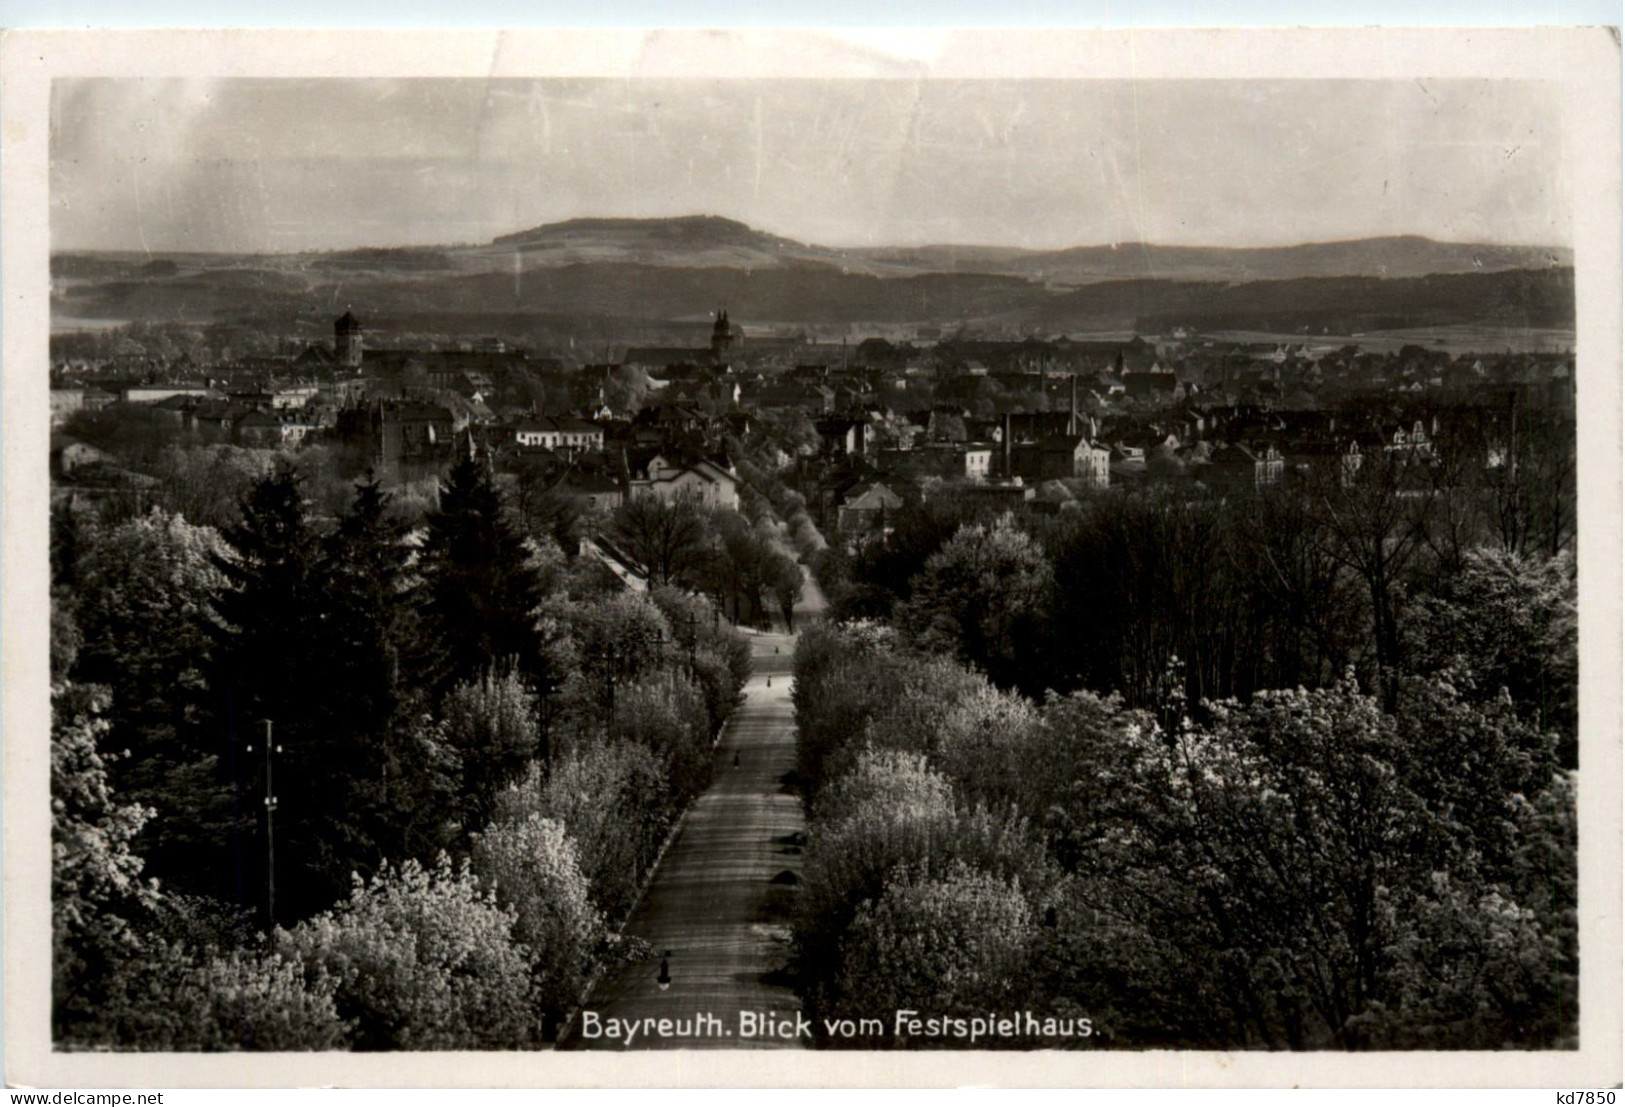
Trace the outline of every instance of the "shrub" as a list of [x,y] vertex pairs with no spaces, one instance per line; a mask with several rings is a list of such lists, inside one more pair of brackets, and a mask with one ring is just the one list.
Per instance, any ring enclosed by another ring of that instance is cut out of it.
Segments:
[[497,821],[476,839],[473,854],[474,869],[499,902],[514,913],[514,937],[528,949],[537,999],[546,1016],[558,1017],[578,998],[603,929],[600,917],[590,900],[588,884],[579,865],[575,845],[559,822],[532,813],[518,821]]
[[108,999],[98,1007],[95,1021],[66,1042],[161,1051],[298,1051],[339,1049],[346,1045],[348,1027],[336,1012],[335,981],[320,968],[305,966],[294,951],[214,953],[178,942],[148,938],[139,951],[121,962],[111,977]]
[[876,902],[862,904],[843,941],[840,972],[829,1013],[855,1017],[876,1011],[909,1009],[943,1015],[975,1014],[1010,1008],[1023,1000],[1029,987],[1027,967],[1032,930],[1029,906],[1020,889],[1009,881],[956,862],[942,878],[922,878],[916,873],[899,873]]
[[498,802],[498,818],[517,821],[535,813],[561,823],[575,844],[579,866],[589,882],[593,901],[606,918],[621,918],[628,909],[665,836],[675,812],[662,767],[650,750],[625,740],[603,740],[563,753],[543,780],[536,766],[525,780],[504,792]]
[[467,864],[455,868],[444,858],[430,871],[411,861],[384,869],[368,883],[357,880],[348,901],[278,937],[281,950],[302,960],[312,981],[328,975],[337,981],[335,999],[340,1016],[355,1023],[354,1046],[363,1050],[513,1049],[537,1045],[540,1035],[529,976],[527,951],[513,940],[514,915],[482,890]]

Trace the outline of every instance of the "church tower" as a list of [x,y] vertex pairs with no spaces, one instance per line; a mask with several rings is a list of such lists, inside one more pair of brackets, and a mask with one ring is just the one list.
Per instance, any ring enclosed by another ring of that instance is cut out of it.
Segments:
[[359,321],[348,309],[334,324],[335,338],[334,352],[336,360],[345,367],[358,368],[362,365],[362,342],[363,328]]
[[723,308],[718,313],[714,322],[711,338],[711,355],[713,363],[721,365],[728,362],[731,354],[732,334],[727,309]]

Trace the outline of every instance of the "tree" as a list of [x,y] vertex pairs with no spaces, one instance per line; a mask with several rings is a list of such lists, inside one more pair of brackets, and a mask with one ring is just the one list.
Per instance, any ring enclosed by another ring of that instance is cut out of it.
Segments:
[[172,446],[164,451],[157,464],[155,475],[159,481],[158,500],[170,511],[183,516],[192,524],[222,529],[230,526],[237,520],[239,503],[251,484],[267,475],[271,468],[265,452],[226,445],[191,447]]
[[667,586],[690,580],[702,558],[706,536],[703,516],[696,497],[680,496],[669,501],[656,496],[638,496],[630,499],[617,508],[612,518],[610,532],[615,541],[648,571],[652,585]]
[[1312,495],[1317,506],[1324,552],[1351,571],[1366,589],[1373,647],[1374,685],[1382,689],[1388,706],[1392,706],[1400,660],[1400,631],[1397,618],[1398,592],[1414,559],[1424,547],[1433,498],[1415,487],[1417,462],[1398,453],[1375,447],[1361,456],[1359,467],[1351,473],[1343,465],[1317,471]]
[[957,795],[1000,810],[1017,809],[1034,818],[1049,812],[1047,779],[1056,765],[1055,752],[1042,725],[1038,711],[1021,695],[984,685],[950,701],[936,735],[936,762],[954,784]]
[[458,767],[458,792],[454,810],[465,833],[472,833],[491,822],[498,793],[521,777],[538,752],[537,712],[535,698],[515,671],[491,670],[476,680],[459,683],[448,692],[441,702],[441,733],[449,750],[455,754]]
[[731,599],[735,624],[748,622],[757,625],[762,623],[762,593],[770,578],[770,566],[777,552],[771,539],[736,513],[723,511],[713,514],[713,524],[718,536],[717,550],[712,564],[718,577],[717,592]]
[[385,867],[368,882],[356,877],[350,897],[336,908],[277,935],[278,947],[307,967],[307,972],[336,979],[335,1003],[340,1017],[354,1024],[353,1047],[360,1050],[468,1050],[530,1048],[540,1043],[540,1026],[533,1005],[527,951],[512,939],[515,917],[482,889],[470,868],[443,860],[431,870],[412,862]]
[[[950,1016],[985,1016],[988,1011],[1010,1010],[1021,1003],[1030,984],[1027,969],[1033,932],[1029,906],[1020,888],[1009,881],[956,862],[943,877],[930,880],[904,869],[893,877],[878,900],[862,903],[842,943],[841,968],[829,1014],[856,1017],[875,1010],[912,1010]],[[975,1047],[977,1043],[954,1041],[949,1044]]]
[[109,983],[117,967],[139,949],[141,936],[131,921],[156,903],[156,887],[142,877],[143,862],[131,845],[153,811],[118,799],[110,786],[106,760],[99,747],[109,728],[101,713],[106,703],[106,690],[95,687],[60,684],[52,689],[51,772],[52,846],[53,1031],[58,1040],[72,1039],[94,1023],[110,995]]
[[661,765],[652,750],[624,739],[611,739],[583,744],[560,754],[545,774],[534,764],[524,780],[504,791],[497,804],[498,820],[520,822],[534,813],[562,824],[574,844],[581,868],[590,883],[593,902],[606,918],[622,918],[630,908],[677,812]]
[[1049,563],[1036,543],[1017,528],[1012,516],[1006,514],[990,527],[979,525],[963,526],[945,546],[930,557],[912,585],[912,595],[899,613],[899,621],[910,638],[924,648],[951,654],[986,671],[995,682],[1006,686],[1013,683],[1021,656],[1017,643],[1046,603],[1053,582]]
[[659,607],[631,593],[618,593],[601,600],[571,605],[566,615],[579,668],[571,677],[568,697],[574,702],[576,712],[585,712],[599,719],[613,715],[619,689],[663,664],[672,633]]
[[794,633],[794,605],[802,597],[804,578],[801,566],[787,553],[779,550],[767,565],[766,577],[789,631]]
[[474,871],[495,894],[497,902],[512,911],[515,920],[514,936],[529,952],[536,997],[549,1021],[556,1020],[579,999],[594,952],[603,935],[603,922],[590,901],[588,883],[579,866],[575,844],[560,823],[533,813],[517,821],[497,821],[476,838],[473,854]]
[[334,995],[336,981],[321,969],[309,970],[302,962],[279,951],[203,950],[155,935],[147,938],[138,952],[118,965],[108,1002],[94,1013],[95,1022],[75,1044],[171,1052],[276,1051],[276,1052],[345,1049],[349,1027],[338,1016]]
[[[282,747],[276,761],[284,782],[275,816],[281,885],[287,892],[277,903],[288,918],[324,905],[342,893],[349,874],[349,851],[338,844],[348,838],[347,815],[337,797],[356,768],[340,760],[354,749],[330,748],[320,725],[329,690],[325,661],[320,542],[309,522],[297,471],[285,463],[251,487],[242,504],[242,521],[224,532],[229,551],[213,560],[229,584],[215,600],[215,667],[213,685],[217,699],[219,754],[230,784],[240,793],[263,798],[267,743]],[[238,858],[251,857],[246,888],[266,888],[267,851],[237,841]],[[256,802],[259,843],[267,840],[269,808]],[[225,895],[241,895],[246,889],[238,886]]]
[[895,635],[889,626],[871,622],[816,624],[799,635],[794,658],[795,681],[792,693],[797,727],[797,769],[803,791],[810,801],[825,784],[838,751],[863,732],[867,722],[896,686],[899,664],[894,657]]
[[1549,412],[1523,410],[1513,395],[1508,412],[1508,427],[1502,443],[1500,463],[1488,474],[1494,532],[1502,548],[1508,552],[1555,557],[1572,548],[1576,533],[1576,461],[1577,439],[1574,419]]
[[384,857],[401,857],[406,849],[400,800],[417,789],[406,777],[422,771],[418,759],[407,756],[402,732],[420,706],[419,674],[433,670],[433,648],[424,635],[416,613],[417,581],[409,566],[414,552],[408,541],[406,524],[388,514],[389,499],[377,481],[368,479],[356,485],[348,508],[324,543],[324,578],[321,588],[323,635],[312,647],[323,657],[325,697],[318,708],[324,744],[345,773],[330,792],[352,827],[352,847],[346,851],[353,866],[368,874]]
[[929,500],[918,504],[906,504],[892,521],[894,528],[883,542],[866,543],[858,551],[850,570],[854,593],[849,600],[835,611],[836,616],[889,617],[895,604],[910,598],[913,584],[930,558],[957,532],[964,520],[952,502]]
[[1460,573],[1448,580],[1438,594],[1417,596],[1406,613],[1405,643],[1411,671],[1420,674],[1449,673],[1457,685],[1468,679],[1480,699],[1495,699],[1504,688],[1519,712],[1543,729],[1553,729],[1563,737],[1563,762],[1573,768],[1577,758],[1578,618],[1575,567],[1571,557],[1545,558],[1482,548],[1467,553]]
[[[1507,859],[1527,856],[1513,784],[1539,788],[1538,773],[1506,775],[1519,761],[1500,758],[1500,771],[1474,771],[1464,790],[1488,790],[1478,799],[1438,792],[1417,761],[1431,762],[1435,752],[1415,746],[1429,730],[1470,728],[1439,747],[1439,756],[1487,742],[1484,724],[1461,718],[1447,699],[1413,724],[1385,714],[1347,678],[1329,690],[1261,693],[1251,705],[1213,704],[1210,726],[1181,725],[1175,732],[1130,727],[1117,735],[1093,795],[1102,796],[1085,849],[1074,852],[1073,904],[1060,922],[1069,956],[1057,961],[1049,991],[1062,993],[1083,980],[1111,982],[1135,1035],[1188,1044],[1355,1048],[1445,1040],[1482,1045],[1485,1027],[1543,1026],[1547,1041],[1564,1026],[1564,904],[1535,913]],[[1426,1013],[1460,1012],[1463,1002],[1479,1013],[1447,1030]],[[1480,940],[1504,941],[1506,955],[1485,956]],[[1088,811],[1071,820],[1075,834],[1091,825]],[[1549,1000],[1545,1022],[1531,1019],[1536,1006]]]
[[648,673],[618,688],[611,725],[612,736],[631,740],[651,750],[659,760],[675,801],[681,806],[698,796],[711,781],[712,763],[712,736],[702,692],[689,676],[668,670]]
[[738,631],[720,621],[718,610],[707,597],[670,588],[660,588],[650,594],[664,616],[672,636],[668,653],[676,662],[684,664],[704,693],[711,733],[715,733],[738,702],[740,694],[753,669],[749,643]]
[[457,462],[442,485],[439,509],[426,516],[428,533],[421,552],[428,629],[445,651],[444,673],[435,685],[444,689],[459,681],[477,678],[495,664],[516,662],[524,673],[536,678],[540,667],[533,617],[542,599],[539,582],[524,541],[510,522],[486,466],[473,458]]
[[894,751],[867,751],[858,757],[851,771],[831,784],[814,805],[808,856],[794,924],[794,960],[810,1005],[820,1013],[841,1002],[846,944],[855,923],[901,872],[913,883],[949,878],[960,867],[987,874],[1017,890],[1026,901],[1037,902],[1047,897],[1051,874],[1040,846],[1033,841],[1024,822],[980,809],[957,810],[951,786],[922,756]]
[[157,510],[97,533],[82,549],[73,612],[82,640],[75,673],[80,680],[104,685],[112,692],[106,709],[110,744],[131,753],[111,766],[115,787],[130,800],[154,808],[159,816],[149,823],[140,848],[156,874],[189,887],[206,889],[206,874],[220,871],[230,818],[229,782],[221,771],[221,742],[212,725],[207,680],[214,644],[208,632],[206,613],[228,580],[218,566],[227,549],[213,529],[189,525],[182,517]]
[[794,923],[794,962],[805,986],[803,991],[816,1005],[840,972],[840,943],[862,903],[880,897],[894,870],[929,860],[932,843],[951,832],[954,816],[953,796],[947,780],[930,770],[921,756],[891,751],[861,755],[851,772],[833,784],[821,795],[810,830],[809,848]]
[[901,654],[876,667],[872,679],[859,671],[862,662],[844,670],[838,679],[852,699],[841,711],[862,710],[862,721],[841,746],[826,752],[823,771],[827,778],[837,778],[867,751],[893,750],[926,755],[941,770],[941,742],[948,719],[963,700],[988,687],[986,678],[950,658],[927,655]]

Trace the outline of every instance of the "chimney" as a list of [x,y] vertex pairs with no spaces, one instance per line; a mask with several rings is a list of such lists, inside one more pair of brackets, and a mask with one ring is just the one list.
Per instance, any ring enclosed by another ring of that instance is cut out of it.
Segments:
[[1077,431],[1077,376],[1075,372],[1070,377],[1070,401],[1068,429],[1068,435],[1075,435]]

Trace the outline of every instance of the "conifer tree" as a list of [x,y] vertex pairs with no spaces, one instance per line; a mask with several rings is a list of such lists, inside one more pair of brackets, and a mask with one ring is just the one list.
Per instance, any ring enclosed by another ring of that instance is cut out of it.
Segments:
[[308,520],[299,474],[285,463],[250,487],[242,502],[242,521],[224,532],[230,551],[216,560],[230,585],[216,601],[218,643],[214,686],[220,713],[217,721],[225,767],[243,815],[236,828],[237,895],[244,906],[267,908],[266,745],[274,752],[277,919],[292,919],[328,904],[344,891],[350,873],[345,862],[357,851],[343,808],[346,774],[355,772],[321,725],[331,691],[324,637],[320,543]]
[[516,663],[521,672],[535,679],[541,666],[533,617],[542,597],[540,582],[521,533],[511,522],[486,464],[470,457],[456,464],[442,483],[439,508],[427,516],[428,535],[422,554],[428,628],[445,655],[435,686],[441,692],[460,682],[479,678],[499,664]]
[[411,719],[421,698],[418,674],[431,667],[432,643],[420,632],[416,607],[418,586],[410,565],[413,550],[407,541],[408,525],[388,514],[389,495],[370,477],[357,485],[349,508],[323,544],[323,570],[318,602],[322,638],[314,646],[324,659],[321,680],[328,693],[316,706],[326,747],[348,775],[333,788],[346,821],[351,867],[368,876],[384,858],[400,859],[407,853],[408,825],[422,808],[424,780],[418,780],[419,759],[411,755]]

